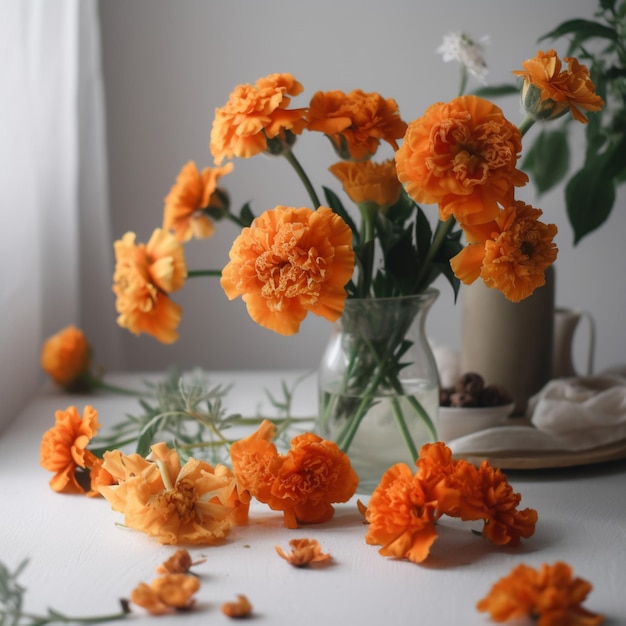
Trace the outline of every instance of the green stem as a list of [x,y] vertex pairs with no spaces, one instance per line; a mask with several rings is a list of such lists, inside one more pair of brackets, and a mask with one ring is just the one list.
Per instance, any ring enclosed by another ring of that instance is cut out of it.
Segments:
[[399,429],[408,447],[413,460],[416,461],[419,455],[416,447],[409,432],[398,398],[394,396],[392,399],[393,412]]
[[1,609],[0,616],[7,616],[30,619],[35,623],[41,625],[56,623],[75,624],[92,624],[122,620],[127,618],[130,611],[124,611],[117,613],[100,616],[88,617],[73,617],[64,615],[52,609],[48,609],[49,613],[45,616],[14,610],[9,610]]
[[458,95],[461,96],[465,93],[467,83],[468,75],[467,69],[464,63],[461,63],[460,78],[459,91]]
[[298,175],[306,190],[313,204],[313,208],[317,209],[321,204],[314,188],[309,178],[301,165],[295,156],[292,150],[288,150],[282,154],[292,166]]
[[445,222],[439,221],[432,244],[427,253],[418,275],[417,281],[418,289],[421,284],[422,280],[428,275],[430,264],[433,260],[447,237],[454,227],[456,223],[455,217],[450,216]]
[[189,270],[187,274],[187,278],[192,278],[208,276],[214,276],[221,277],[221,270],[212,270],[208,269],[206,270]]
[[116,393],[123,395],[127,395],[135,397],[144,397],[150,394],[145,391],[141,392],[136,390],[121,387],[107,383],[99,379],[94,378],[93,383],[95,387],[104,391],[108,391]]
[[535,121],[530,115],[526,115],[518,127],[520,132],[523,137],[530,128],[534,125]]

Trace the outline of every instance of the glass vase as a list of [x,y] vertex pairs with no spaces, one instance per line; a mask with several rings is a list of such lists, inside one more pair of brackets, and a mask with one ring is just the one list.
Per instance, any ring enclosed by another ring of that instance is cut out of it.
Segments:
[[412,467],[422,445],[437,439],[436,425],[439,400],[439,381],[436,363],[425,333],[425,317],[440,292],[432,288],[419,295],[393,298],[348,299],[341,317],[334,325],[333,333],[323,355],[318,374],[319,402],[318,426],[321,436],[334,441],[347,453],[360,480],[359,493],[369,493],[375,488],[384,472],[395,463],[404,462]]

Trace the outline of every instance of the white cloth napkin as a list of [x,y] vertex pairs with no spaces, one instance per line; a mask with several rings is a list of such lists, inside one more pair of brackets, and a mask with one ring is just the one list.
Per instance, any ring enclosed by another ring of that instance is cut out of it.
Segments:
[[515,417],[510,420],[512,424],[488,429],[467,435],[452,441],[448,444],[454,453],[483,453],[555,451],[575,452],[593,449],[626,438],[626,379],[616,376],[599,376],[582,378],[558,379],[551,381],[537,394],[528,401],[527,425],[514,425]]

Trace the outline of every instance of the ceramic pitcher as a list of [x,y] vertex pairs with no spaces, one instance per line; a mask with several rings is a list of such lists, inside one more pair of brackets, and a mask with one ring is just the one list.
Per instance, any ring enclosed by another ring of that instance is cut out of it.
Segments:
[[587,354],[587,371],[583,374],[589,376],[593,374],[593,362],[595,350],[595,323],[593,317],[589,313],[571,308],[560,307],[555,309],[553,339],[552,364],[552,378],[563,378],[574,377],[580,374],[574,366],[573,351],[576,331],[581,320],[587,320],[589,327],[589,338]]

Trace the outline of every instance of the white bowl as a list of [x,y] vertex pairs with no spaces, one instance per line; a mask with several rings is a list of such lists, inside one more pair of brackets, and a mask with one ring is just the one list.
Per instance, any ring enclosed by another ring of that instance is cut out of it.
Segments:
[[514,409],[514,402],[509,404],[489,407],[439,407],[437,431],[439,439],[445,442],[475,432],[507,423],[507,419]]

